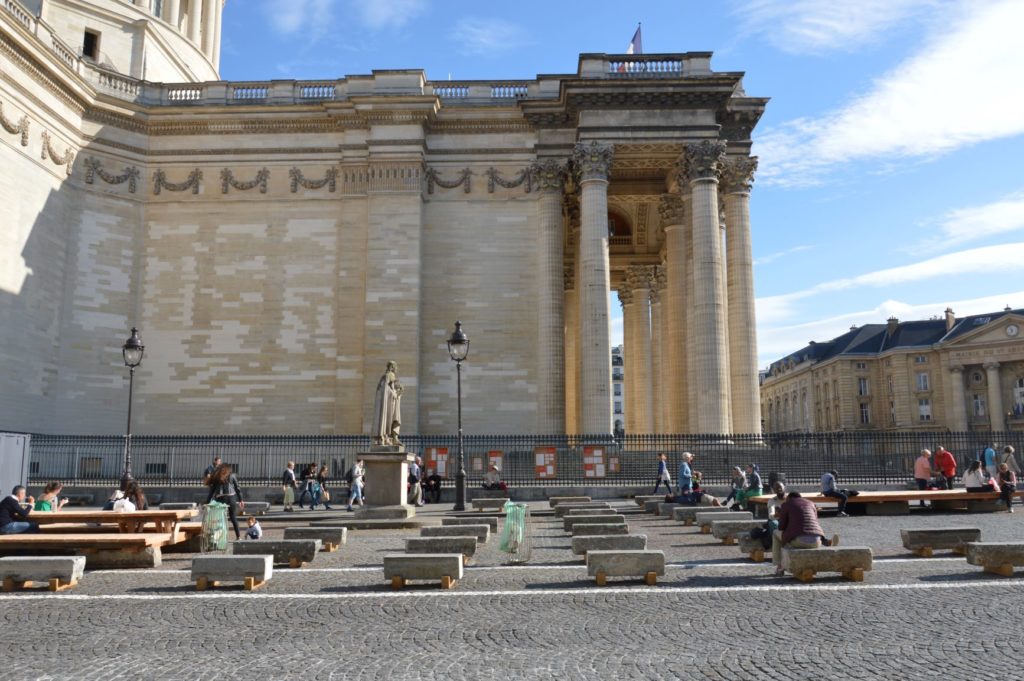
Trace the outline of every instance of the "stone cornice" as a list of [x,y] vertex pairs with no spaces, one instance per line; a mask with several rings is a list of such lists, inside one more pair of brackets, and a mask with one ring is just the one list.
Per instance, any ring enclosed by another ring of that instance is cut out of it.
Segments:
[[502,134],[510,132],[529,132],[535,129],[528,121],[521,119],[455,119],[453,120],[433,120],[427,127],[427,132],[433,134],[485,134],[489,133]]
[[614,148],[612,144],[602,143],[594,140],[588,143],[580,142],[575,145],[573,157],[575,170],[580,182],[590,180],[602,180],[607,181],[614,156]]
[[722,167],[721,183],[724,193],[745,193],[750,191],[758,164],[758,157],[745,157],[727,156]]
[[[80,116],[85,110],[86,104],[77,93],[50,76],[38,62],[10,40],[7,35],[0,33],[0,52],[5,54],[19,67],[44,88]],[[17,82],[8,79],[7,73],[3,77],[10,82]]]
[[719,140],[703,140],[699,142],[687,144],[684,159],[691,182],[702,180],[717,180],[720,173],[726,150],[726,142]]

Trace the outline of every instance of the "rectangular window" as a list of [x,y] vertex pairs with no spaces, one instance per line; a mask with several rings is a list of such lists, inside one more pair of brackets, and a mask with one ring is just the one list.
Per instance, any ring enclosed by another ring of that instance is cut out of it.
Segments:
[[861,370],[863,370],[867,368],[867,366],[865,362],[857,362],[855,366],[856,366],[856,369]]
[[896,413],[895,404],[894,400],[889,402],[890,414],[890,423],[895,424],[896,422]]
[[932,418],[930,400],[926,398],[918,399],[919,409],[919,421],[930,421]]
[[972,399],[974,416],[986,416],[987,412],[986,405],[986,401],[984,395],[980,394],[974,394]]
[[887,382],[888,394],[892,395],[894,392],[894,384],[892,374],[887,377]]
[[84,35],[82,53],[83,56],[94,61],[98,60],[99,54],[99,46],[100,34],[96,32],[88,30],[85,30]]
[[153,15],[157,17],[161,17],[163,13],[163,0],[153,0],[152,9]]
[[925,391],[930,390],[929,373],[917,373],[917,389],[920,391]]
[[858,379],[858,396],[867,396],[869,393],[868,379],[862,377]]
[[622,414],[623,413],[622,404],[620,401],[615,401],[614,404],[614,413],[618,414]]
[[866,425],[870,423],[870,416],[869,405],[866,403],[860,403],[860,423]]
[[927,356],[923,355],[916,355],[914,358],[914,362],[918,364],[922,364],[927,363]]
[[622,387],[621,383],[617,383],[615,384],[614,385],[614,396],[621,396],[622,394]]

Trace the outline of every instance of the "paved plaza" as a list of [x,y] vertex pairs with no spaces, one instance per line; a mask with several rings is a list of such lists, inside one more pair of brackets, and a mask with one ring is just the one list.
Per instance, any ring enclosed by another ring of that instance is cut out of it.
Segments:
[[[808,585],[773,576],[771,565],[750,563],[735,546],[724,546],[693,528],[653,515],[629,515],[631,532],[647,534],[649,548],[665,550],[669,566],[656,587],[645,587],[640,580],[612,580],[606,588],[596,587],[570,549],[559,520],[534,518],[534,554],[528,566],[504,566],[497,536],[481,547],[456,589],[445,592],[425,583],[394,592],[382,578],[382,555],[401,551],[411,530],[350,531],[347,545],[299,570],[279,569],[263,589],[249,593],[234,585],[197,594],[188,574],[191,555],[165,554],[161,569],[90,571],[74,590],[60,594],[29,592],[0,595],[2,679],[14,679],[684,679],[1016,679],[1024,645],[1020,624],[1024,610],[1024,576],[1001,579],[944,552],[931,559],[915,557],[900,545],[899,528],[977,526],[986,541],[1019,539],[1024,514],[935,514],[914,512],[910,517],[823,518],[824,530],[840,533],[842,545],[870,545],[875,553],[874,568],[859,585],[824,574]],[[268,519],[266,537],[278,537],[284,525]],[[637,506],[622,501],[623,511]]]

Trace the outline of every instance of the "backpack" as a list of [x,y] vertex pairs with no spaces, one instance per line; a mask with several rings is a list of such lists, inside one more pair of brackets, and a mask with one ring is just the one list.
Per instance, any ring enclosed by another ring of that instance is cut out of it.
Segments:
[[349,468],[344,477],[345,482],[350,485],[354,483],[354,466]]

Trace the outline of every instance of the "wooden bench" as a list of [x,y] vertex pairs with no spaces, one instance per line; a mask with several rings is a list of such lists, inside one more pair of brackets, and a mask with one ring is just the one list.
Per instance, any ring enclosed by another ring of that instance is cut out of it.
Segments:
[[284,528],[283,539],[320,539],[323,552],[334,552],[341,546],[347,543],[347,527],[316,526],[318,527],[294,527]]
[[581,535],[572,537],[571,548],[575,555],[586,555],[589,551],[598,550],[645,550],[647,546],[647,535]]
[[173,543],[172,535],[153,532],[137,533],[110,532],[106,533],[62,534],[22,534],[0,535],[0,553],[29,552],[36,554],[53,551],[85,556],[90,569],[108,567],[159,567],[162,561],[161,548]]
[[139,533],[148,532],[176,534],[180,524],[196,517],[198,511],[194,509],[188,510],[151,510],[127,512],[107,511],[74,511],[62,510],[58,512],[37,512],[31,514],[31,520],[41,525],[48,524],[74,524],[86,526],[93,524],[107,524],[116,525],[119,531],[127,533]]
[[824,547],[809,549],[782,547],[782,568],[802,582],[811,582],[817,572],[840,572],[844,578],[857,582],[863,581],[863,572],[872,570],[872,550],[868,547]]
[[588,576],[595,577],[595,582],[599,587],[607,584],[607,577],[643,577],[645,583],[652,586],[656,584],[657,577],[665,575],[665,557],[663,551],[635,550],[592,550],[587,552],[587,564]]
[[303,564],[312,562],[322,546],[320,539],[298,539],[264,540],[252,541],[245,540],[233,542],[231,546],[231,554],[248,556],[269,554],[273,556],[275,564],[286,564],[292,568],[300,568]]
[[557,508],[558,504],[569,503],[587,503],[592,501],[592,498],[588,496],[557,496],[548,498],[550,508]]
[[681,521],[687,526],[691,526],[695,523],[696,513],[726,513],[733,512],[723,505],[719,507],[696,505],[692,506],[686,505],[674,508],[672,512],[672,516],[675,521]]
[[50,592],[62,591],[74,587],[83,576],[86,560],[84,556],[32,556],[30,557],[8,557],[0,558],[0,578],[3,584],[3,591],[10,592],[19,589],[31,588],[34,582],[44,582]]
[[484,511],[489,509],[494,510],[500,510],[511,500],[507,497],[502,498],[479,498],[472,501],[473,506],[476,511]]
[[1024,566],[1024,542],[969,542],[965,544],[967,562],[972,565],[982,566],[985,572],[999,575],[1005,577],[1011,577],[1014,572],[1014,567]]
[[420,537],[440,537],[463,536],[474,536],[480,543],[485,543],[489,540],[490,534],[490,527],[485,524],[477,524],[475,525],[439,526],[432,526],[422,527],[420,531]]
[[473,517],[443,517],[441,520],[442,526],[457,526],[487,524],[493,534],[498,531],[498,517],[483,517],[475,516]]
[[463,575],[463,553],[451,553],[449,554],[388,554],[383,557],[384,579],[390,581],[393,589],[401,589],[409,580],[440,580],[442,589],[452,589]]
[[731,545],[736,543],[737,537],[741,535],[748,535],[751,530],[763,526],[765,521],[752,519],[750,520],[724,520],[711,522],[711,533],[715,538],[720,539],[724,545]]
[[467,535],[465,536],[423,537],[411,537],[406,539],[406,552],[418,554],[442,554],[461,553],[464,558],[464,564],[468,564],[474,555],[477,547],[478,541],[476,536]]
[[580,536],[595,535],[629,535],[629,526],[623,522],[621,523],[579,523],[574,525],[571,532],[572,537]]
[[242,581],[245,590],[251,591],[265,584],[272,576],[274,558],[270,555],[201,555],[192,559],[191,578],[196,584],[196,589],[201,592],[209,587],[218,587],[222,581]]
[[947,549],[961,555],[965,554],[966,550],[964,544],[970,542],[979,542],[981,537],[981,530],[977,528],[936,528],[932,529],[901,529],[901,537],[903,546],[921,557],[932,557],[935,549]]
[[[999,492],[968,492],[964,489],[948,490],[906,490],[862,491],[857,495],[849,498],[847,504],[847,510],[854,513],[862,512],[868,515],[909,515],[910,503],[925,501],[931,501],[933,509],[952,510],[959,508],[976,511],[996,510],[989,505],[983,505],[978,502],[992,502],[1000,500]],[[803,494],[802,497],[818,505],[833,505],[837,503],[836,499],[819,494]],[[773,495],[762,495],[747,499],[747,503],[753,503],[762,515]],[[1024,496],[1024,492],[1016,491],[1015,496]]]
[[725,513],[713,512],[697,513],[695,516],[695,523],[699,527],[702,534],[710,534],[712,523],[718,521],[732,520],[735,521],[749,521],[753,520],[753,514],[750,512],[729,512]]
[[159,504],[159,510],[198,510],[198,504],[194,502],[167,502]]

